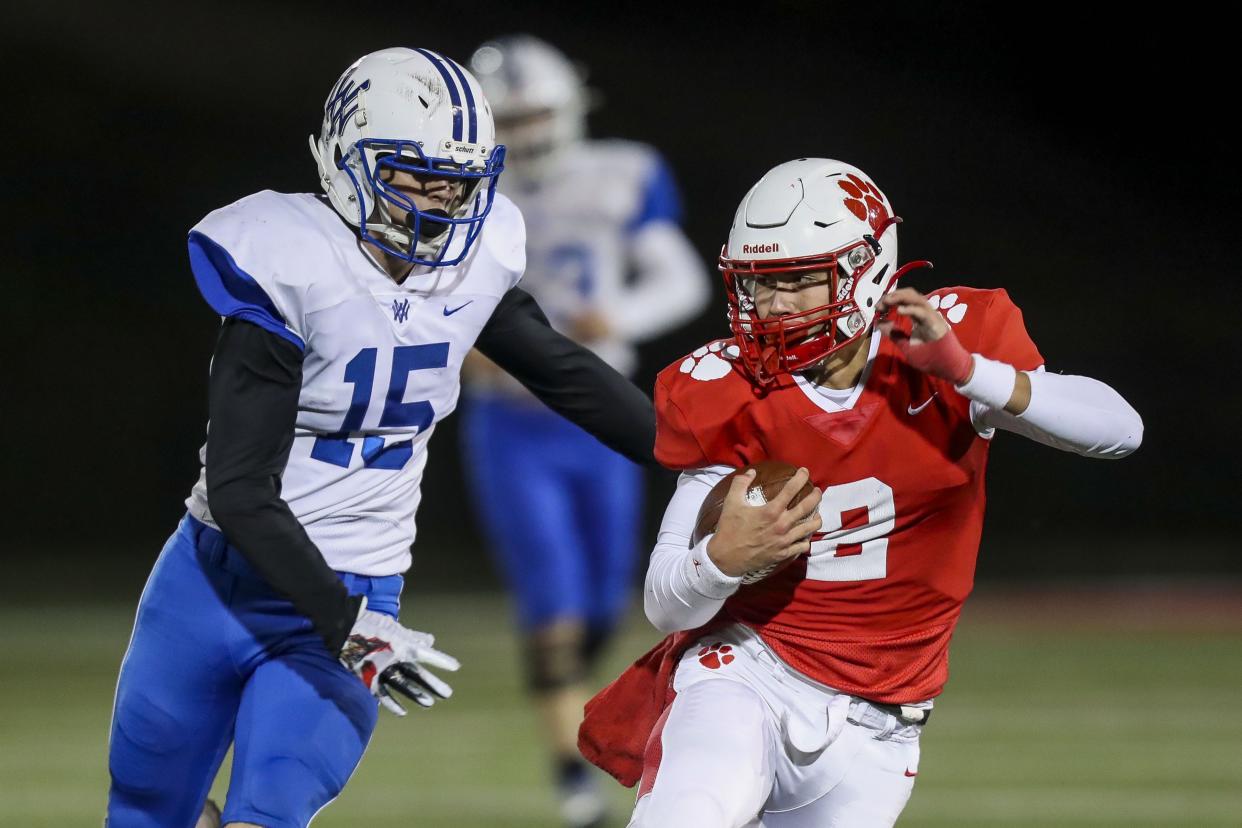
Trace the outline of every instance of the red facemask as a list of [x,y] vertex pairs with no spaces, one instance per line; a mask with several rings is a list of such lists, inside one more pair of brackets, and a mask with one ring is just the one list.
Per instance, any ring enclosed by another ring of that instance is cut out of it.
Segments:
[[[878,247],[873,237],[864,237],[838,250],[810,256],[760,260],[729,259],[722,250],[718,265],[724,280],[729,309],[729,322],[743,367],[754,383],[761,388],[769,387],[780,376],[805,370],[867,335],[871,330],[873,313],[862,314],[855,297],[855,289],[860,280],[869,277]],[[832,302],[808,310],[758,318],[753,295],[746,285],[747,280],[813,273],[825,272]],[[888,277],[883,293],[888,292],[900,277],[911,270],[930,263],[913,262],[898,269]],[[847,335],[837,323],[856,313],[860,313],[860,325]],[[853,251],[865,251],[865,259],[850,269],[846,263],[864,257]]]

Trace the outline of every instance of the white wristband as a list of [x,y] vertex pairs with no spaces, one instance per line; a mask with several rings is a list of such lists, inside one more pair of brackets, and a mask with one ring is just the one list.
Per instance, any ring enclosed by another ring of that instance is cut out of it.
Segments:
[[709,599],[724,599],[733,594],[741,584],[741,576],[731,576],[723,573],[711,559],[707,552],[707,545],[713,535],[708,535],[689,551],[682,561],[687,581],[695,592]]
[[989,359],[976,353],[971,355],[974,366],[972,375],[969,381],[962,385],[956,386],[957,391],[967,398],[1001,411],[1012,397],[1016,382],[1016,369],[1009,364]]

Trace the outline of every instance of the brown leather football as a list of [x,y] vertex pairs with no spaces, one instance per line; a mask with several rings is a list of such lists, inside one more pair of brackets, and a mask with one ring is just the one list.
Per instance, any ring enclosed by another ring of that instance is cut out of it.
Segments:
[[[747,492],[747,501],[757,506],[766,504],[780,492],[788,480],[796,474],[798,467],[778,460],[765,460],[753,465],[738,469],[726,476],[715,485],[706,497],[698,513],[692,539],[692,545],[696,545],[705,537],[715,531],[720,519],[725,501],[733,478],[749,469],[756,470],[756,477]],[[780,564],[745,573],[742,577],[743,583],[753,583],[766,577],[790,562],[796,557]],[[814,486],[808,481],[789,503],[790,509],[813,491]]]

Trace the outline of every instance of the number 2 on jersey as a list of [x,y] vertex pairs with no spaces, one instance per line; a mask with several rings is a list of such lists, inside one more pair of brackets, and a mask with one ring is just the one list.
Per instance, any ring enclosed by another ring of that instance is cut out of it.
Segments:
[[822,523],[819,539],[813,541],[805,578],[823,581],[855,581],[881,579],[887,575],[888,535],[895,527],[895,506],[892,488],[873,476],[849,483],[826,487],[819,507]]
[[[434,419],[434,409],[429,401],[402,402],[411,371],[447,367],[449,343],[439,343],[396,347],[393,353],[391,376],[379,427],[415,427],[421,432],[430,426]],[[310,455],[315,459],[342,467],[348,467],[355,447],[351,436],[360,430],[370,404],[376,367],[377,348],[364,348],[347,364],[343,380],[354,386],[350,406],[339,431],[316,439]],[[412,455],[412,440],[405,440],[389,445],[379,436],[368,436],[363,439],[361,455],[367,468],[395,470],[402,468]]]

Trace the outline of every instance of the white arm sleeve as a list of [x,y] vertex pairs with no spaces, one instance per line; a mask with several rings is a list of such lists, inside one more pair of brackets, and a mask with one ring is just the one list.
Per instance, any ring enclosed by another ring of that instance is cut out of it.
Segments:
[[692,549],[690,542],[698,512],[711,488],[733,469],[717,466],[682,473],[664,515],[645,579],[644,604],[646,615],[654,626],[666,633],[690,629],[703,625],[715,615],[728,597],[738,589],[742,578],[727,575],[719,570],[705,551],[710,535]]
[[609,312],[609,319],[619,337],[630,342],[640,342],[662,334],[695,317],[702,311],[710,297],[710,287],[703,262],[677,225],[669,221],[654,221],[641,226],[630,239],[632,264],[635,272],[635,282],[624,289],[621,301]]
[[[1041,369],[1028,373],[1031,386],[1031,403],[1020,416],[978,401],[971,402],[971,416],[977,430],[985,436],[997,428],[1016,433],[1046,445],[1092,458],[1117,459],[1127,456],[1140,446],[1143,434],[1143,423],[1139,414],[1110,386],[1089,377],[1046,373]],[[976,365],[982,359],[976,355]]]

